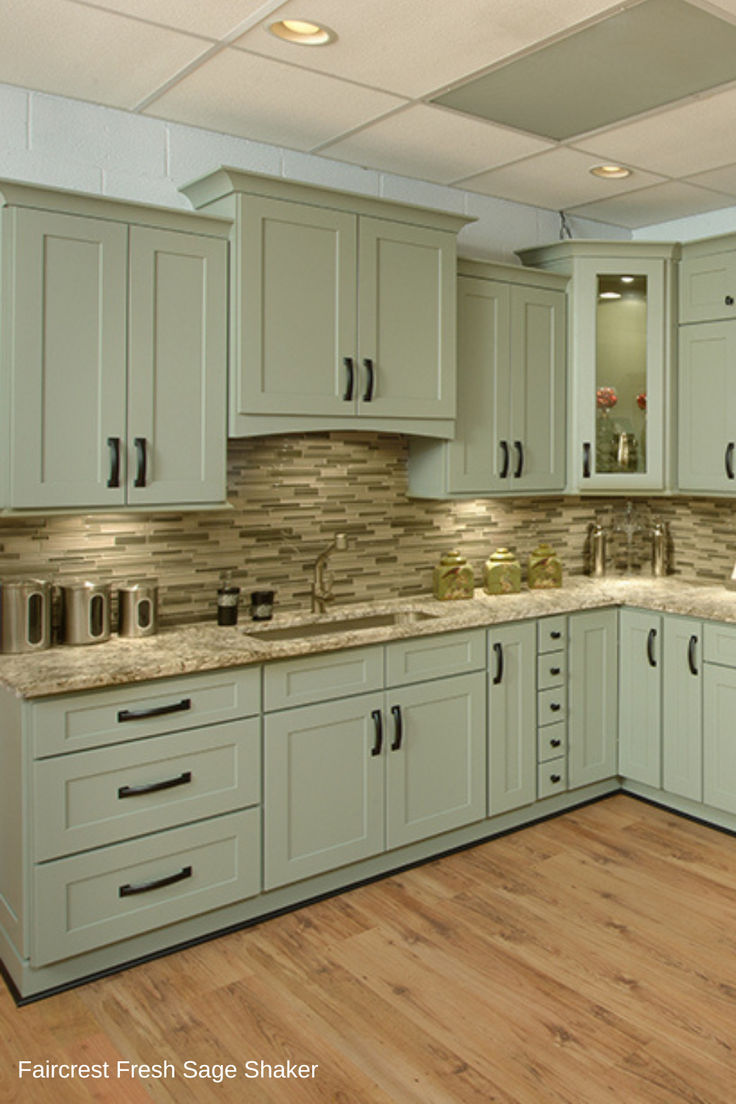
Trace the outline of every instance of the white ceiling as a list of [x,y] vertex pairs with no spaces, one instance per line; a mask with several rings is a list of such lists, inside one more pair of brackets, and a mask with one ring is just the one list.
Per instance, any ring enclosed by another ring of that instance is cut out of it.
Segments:
[[[270,143],[532,205],[575,213],[630,228],[736,205],[736,56],[732,82],[558,143],[430,103],[431,98],[491,69],[642,1],[633,0],[433,0],[25,0],[5,0],[0,7],[0,81]],[[295,17],[325,24],[338,34],[335,43],[312,49],[280,41],[267,30],[271,21]],[[689,0],[692,5],[736,25],[736,0]],[[591,176],[588,169],[603,162],[622,163],[634,171],[627,180],[603,181]],[[623,68],[621,81],[637,79]]]

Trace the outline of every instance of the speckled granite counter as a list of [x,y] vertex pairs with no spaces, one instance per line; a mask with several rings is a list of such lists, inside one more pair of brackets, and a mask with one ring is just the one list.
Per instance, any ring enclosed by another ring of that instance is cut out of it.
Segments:
[[32,655],[0,656],[0,685],[20,697],[31,698],[112,686],[215,669],[253,664],[275,659],[466,628],[567,613],[615,605],[625,605],[712,620],[736,623],[736,593],[721,585],[691,585],[674,580],[620,579],[593,580],[586,577],[569,577],[560,590],[524,591],[517,595],[490,597],[479,589],[472,601],[438,602],[431,597],[370,603],[335,609],[321,619],[283,613],[276,616],[271,624],[285,627],[300,622],[338,620],[346,616],[409,609],[437,615],[423,621],[322,634],[317,637],[270,642],[247,635],[252,623],[244,620],[237,628],[221,628],[213,624],[198,624],[165,630],[155,636],[136,640],[115,637],[103,644],[91,646],[61,646]]

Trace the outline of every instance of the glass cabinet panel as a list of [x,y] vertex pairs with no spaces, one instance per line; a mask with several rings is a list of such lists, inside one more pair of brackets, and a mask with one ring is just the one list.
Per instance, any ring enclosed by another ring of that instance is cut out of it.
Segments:
[[646,275],[624,273],[598,274],[596,292],[595,469],[598,474],[647,472],[647,340],[648,280]]

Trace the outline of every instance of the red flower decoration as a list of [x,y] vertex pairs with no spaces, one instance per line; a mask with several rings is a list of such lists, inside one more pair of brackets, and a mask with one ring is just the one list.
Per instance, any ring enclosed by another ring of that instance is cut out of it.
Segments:
[[596,393],[596,402],[598,407],[604,409],[609,409],[616,405],[617,401],[617,394],[614,388],[610,387],[600,387]]
[[638,406],[641,410],[646,411],[647,407],[647,397],[646,392],[642,392],[637,395],[636,401]]

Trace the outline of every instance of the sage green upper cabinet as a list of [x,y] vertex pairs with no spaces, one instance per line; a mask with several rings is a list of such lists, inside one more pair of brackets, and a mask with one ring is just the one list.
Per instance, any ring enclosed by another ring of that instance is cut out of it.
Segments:
[[421,497],[514,494],[564,490],[565,481],[566,278],[542,272],[530,272],[515,266],[493,265],[460,260],[458,268],[458,400],[456,440],[446,444],[421,439],[410,442],[409,492]]
[[690,242],[683,245],[680,267],[679,296],[679,323],[687,323],[736,319],[736,235],[727,235],[720,237]]
[[672,460],[673,388],[670,373],[674,326],[674,263],[680,247],[670,244],[571,240],[518,252],[524,263],[571,275],[569,291],[569,365],[568,492],[645,492],[672,488]]
[[736,489],[736,386],[733,380],[733,372],[736,361],[736,324],[728,322],[713,322],[681,326],[679,333],[679,397],[678,486],[680,490],[704,493],[733,493]]
[[2,415],[5,420],[0,459],[2,505],[14,509],[37,509],[218,504],[225,500],[227,225],[223,221],[31,187],[2,185],[3,266]]
[[183,189],[195,207],[232,217],[231,292],[230,434],[234,436],[327,429],[361,428],[451,437],[455,429],[455,238],[467,218],[223,168]]

